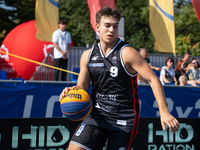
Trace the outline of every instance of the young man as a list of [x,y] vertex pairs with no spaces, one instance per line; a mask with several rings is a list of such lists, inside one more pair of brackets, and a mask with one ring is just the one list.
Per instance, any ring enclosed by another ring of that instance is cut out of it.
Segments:
[[141,48],[143,47],[139,48],[139,52],[140,54],[145,60],[149,65],[152,70],[155,70],[160,72],[161,70],[161,68],[159,67],[152,66],[152,65],[148,57],[149,55],[149,50],[145,48]]
[[69,145],[68,150],[101,150],[105,145],[107,150],[117,150],[122,149],[131,150],[133,142],[137,133],[139,118],[139,101],[137,87],[137,72],[143,76],[148,81],[152,88],[158,103],[161,117],[161,123],[164,131],[166,123],[172,132],[176,132],[178,130],[179,124],[175,118],[169,114],[164,94],[163,89],[157,77],[149,66],[140,55],[137,51],[124,42],[117,38],[119,21],[121,17],[120,13],[115,9],[108,7],[104,7],[99,10],[96,15],[96,28],[99,33],[100,42],[91,49],[85,51],[82,55],[80,63],[80,72],[76,87],[68,87],[64,89],[60,96],[60,99],[70,90],[74,88],[81,88],[87,91],[89,87],[91,78],[93,85],[92,97],[93,103],[93,109],[89,116],[85,118],[80,126],[74,134]]
[[[58,29],[53,33],[52,40],[54,47],[54,66],[57,67],[61,67],[63,69],[67,69],[68,60],[67,55],[71,47],[71,37],[70,33],[65,30],[66,24],[66,20],[62,19],[60,19],[59,22],[59,29]],[[54,69],[53,74],[53,79],[54,81],[58,81],[59,75],[59,70]],[[61,79],[62,81],[66,81],[66,72],[61,72]]]
[[[149,50],[145,48],[140,47],[139,50],[139,52],[140,54],[149,65],[152,70],[155,70],[159,72],[161,71],[161,68],[159,67],[152,66],[152,65],[148,57],[149,55]],[[137,79],[138,77],[138,82],[137,80],[138,84],[147,84],[147,82],[143,79],[141,75],[138,74]]]

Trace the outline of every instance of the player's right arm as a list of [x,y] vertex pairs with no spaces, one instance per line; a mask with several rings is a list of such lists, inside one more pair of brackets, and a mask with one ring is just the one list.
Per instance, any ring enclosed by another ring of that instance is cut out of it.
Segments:
[[88,58],[90,50],[88,50],[84,52],[81,57],[80,64],[80,71],[77,83],[77,88],[80,88],[86,90],[84,91],[88,91],[88,90],[90,83],[90,76],[88,68]]
[[59,101],[63,98],[66,93],[68,93],[68,91],[72,89],[79,88],[86,90],[84,91],[88,91],[88,90],[90,83],[90,76],[88,68],[88,58],[90,50],[86,50],[88,51],[84,51],[81,57],[80,62],[80,71],[77,82],[77,85],[72,87],[66,87],[62,92],[60,95],[60,99]]

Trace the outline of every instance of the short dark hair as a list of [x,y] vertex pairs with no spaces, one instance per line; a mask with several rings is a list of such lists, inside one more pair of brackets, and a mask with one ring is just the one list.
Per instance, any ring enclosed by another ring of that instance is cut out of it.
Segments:
[[168,57],[167,59],[166,57],[165,64],[166,66],[167,64],[167,63],[170,59],[174,64],[174,59],[172,57]]
[[198,60],[196,58],[192,58],[192,62],[194,60]]
[[96,14],[96,23],[99,24],[100,24],[100,19],[101,21],[102,16],[113,17],[117,19],[119,22],[121,18],[121,15],[120,13],[117,9],[109,7],[104,6],[106,7],[102,7]]
[[66,20],[64,19],[60,19],[58,23],[59,24],[65,24],[66,26]]

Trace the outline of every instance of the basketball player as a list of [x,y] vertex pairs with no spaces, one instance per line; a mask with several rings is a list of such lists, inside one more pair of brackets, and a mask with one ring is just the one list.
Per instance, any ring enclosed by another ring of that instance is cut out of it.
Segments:
[[178,130],[179,124],[175,118],[169,114],[168,110],[162,85],[160,83],[157,77],[149,66],[137,51],[118,38],[116,38],[118,31],[118,27],[121,16],[117,10],[109,7],[103,7],[96,13],[96,28],[99,33],[100,42],[91,49],[85,51],[82,55],[80,63],[80,72],[76,87],[68,87],[64,89],[60,96],[60,99],[70,90],[74,88],[81,88],[87,91],[90,84],[90,78],[92,81],[93,89],[92,93],[93,107],[92,111],[89,116],[85,118],[73,136],[69,145],[68,150],[102,150],[105,145],[107,150],[130,150],[138,130],[139,116],[140,111],[139,106],[139,101],[137,87],[137,72],[148,81],[152,89],[158,104],[160,112],[162,128],[165,130],[165,123],[169,126],[171,132],[175,132]]

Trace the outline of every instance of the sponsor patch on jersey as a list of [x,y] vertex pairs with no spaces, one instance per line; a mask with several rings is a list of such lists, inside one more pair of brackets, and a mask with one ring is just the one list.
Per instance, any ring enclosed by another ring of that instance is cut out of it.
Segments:
[[127,125],[127,121],[125,120],[117,120],[117,124],[125,126]]
[[104,65],[104,63],[89,63],[88,66],[91,67],[103,67]]
[[113,63],[117,63],[117,57],[115,55],[113,58],[112,56],[112,61]]
[[76,134],[74,135],[79,136],[83,130],[85,126],[85,123],[82,123],[80,127],[76,133]]
[[98,56],[94,56],[92,59],[93,61],[97,60]]

